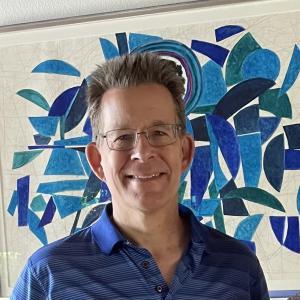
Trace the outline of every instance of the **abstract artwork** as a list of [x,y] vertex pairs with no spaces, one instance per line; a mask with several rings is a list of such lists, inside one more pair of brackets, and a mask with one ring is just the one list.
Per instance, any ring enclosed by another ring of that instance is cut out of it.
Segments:
[[[300,121],[299,97],[295,97],[299,93],[300,51],[297,42],[285,48],[286,54],[283,59],[275,49],[265,45],[264,40],[256,38],[257,30],[253,31],[242,22],[236,23],[217,24],[208,31],[209,39],[203,39],[195,34],[196,28],[187,36],[175,39],[171,28],[165,30],[163,35],[154,30],[150,32],[121,32],[92,39],[93,50],[99,53],[98,62],[128,53],[151,51],[173,60],[181,66],[186,82],[186,93],[183,100],[185,105],[188,133],[194,137],[196,146],[195,156],[189,170],[183,175],[177,201],[189,207],[202,222],[242,241],[258,254],[268,280],[281,280],[279,274],[286,272],[285,261],[300,268],[300,239],[299,226],[300,204]],[[110,193],[105,183],[100,181],[91,171],[84,153],[85,147],[92,139],[92,131],[85,101],[87,87],[89,83],[88,70],[82,72],[76,64],[56,56],[50,55],[46,60],[33,59],[33,67],[28,71],[28,77],[35,78],[16,88],[17,101],[26,102],[26,107],[34,107],[26,115],[29,128],[27,148],[13,150],[11,165],[12,174],[10,196],[6,209],[15,220],[15,226],[30,231],[41,245],[48,243],[60,235],[53,234],[56,223],[63,219],[68,219],[63,233],[72,233],[91,224],[100,214],[105,203],[110,200]],[[48,84],[57,85],[51,100],[44,95],[43,89],[47,84],[47,78],[51,78]],[[64,84],[64,89],[58,86],[62,76],[74,84]],[[270,256],[280,254],[280,261],[276,266]],[[300,273],[299,269],[290,276],[292,280],[299,279]],[[43,84],[27,85],[36,81]],[[40,171],[37,175],[35,163]]]

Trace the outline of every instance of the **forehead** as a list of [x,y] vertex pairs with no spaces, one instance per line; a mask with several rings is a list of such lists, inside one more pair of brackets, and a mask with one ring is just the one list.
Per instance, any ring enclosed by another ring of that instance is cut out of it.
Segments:
[[174,123],[176,120],[176,113],[175,104],[172,96],[168,89],[162,85],[156,84],[142,84],[134,87],[122,88],[113,88],[104,93],[102,100],[102,118],[104,130],[110,130],[120,128],[138,128],[150,126],[159,123]]

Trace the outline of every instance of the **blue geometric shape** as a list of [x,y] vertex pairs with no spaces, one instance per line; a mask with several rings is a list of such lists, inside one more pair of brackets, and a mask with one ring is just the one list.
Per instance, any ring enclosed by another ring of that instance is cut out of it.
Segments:
[[207,188],[212,171],[212,163],[211,158],[210,147],[208,146],[200,146],[195,148],[195,152],[192,166],[191,171],[191,193],[192,197],[197,195],[201,200]]
[[280,192],[281,187],[283,178],[284,168],[284,137],[282,133],[272,139],[267,146],[265,151],[264,156],[263,164],[266,177],[268,181],[276,191]]
[[222,67],[224,67],[223,66],[228,55],[230,51],[229,50],[218,45],[203,41],[196,40],[192,40],[191,47],[194,50],[200,53],[205,55],[214,61]]
[[251,241],[244,240],[240,240],[240,242],[241,242],[247,246],[253,253],[256,253],[256,246],[255,242]]
[[297,195],[297,208],[299,215],[300,213],[300,187],[299,187]]
[[210,216],[214,215],[215,211],[220,204],[221,200],[219,199],[202,199],[201,203],[197,210],[197,216]]
[[201,96],[197,105],[197,108],[204,106],[214,105],[225,95],[227,91],[227,87],[224,79],[221,67],[213,61],[208,61],[202,68],[202,82],[203,88]]
[[286,136],[288,141],[289,149],[300,149],[300,124],[291,124],[293,125],[289,125],[283,126],[285,133]]
[[17,182],[18,203],[18,226],[27,226],[28,224],[28,212],[29,192],[29,184],[30,178],[29,176],[25,176],[23,177],[18,179]]
[[7,210],[8,213],[13,216],[15,212],[16,208],[18,204],[19,199],[18,198],[18,194],[16,190],[14,190],[12,194],[10,202],[8,207]]
[[262,78],[269,79],[275,81],[279,75],[280,69],[280,61],[277,55],[273,51],[266,49],[258,49],[248,54],[242,64],[241,70],[241,74],[244,80],[255,78]]
[[[222,201],[223,207],[223,213],[224,215],[235,216],[248,216],[249,214],[245,205],[243,201],[243,199],[235,197],[234,198],[228,199]],[[237,187],[233,179],[232,179],[227,182],[227,183],[220,191],[220,196],[221,198],[229,192],[233,190],[237,189]]]
[[161,37],[157,36],[150,35],[144,34],[133,33],[129,33],[129,48],[131,53],[135,48],[140,47],[149,43],[155,42],[157,41],[161,41],[162,39]]
[[240,148],[240,152],[243,169],[243,171],[245,186],[250,187],[258,187],[258,185],[262,168],[262,157],[261,136],[259,132],[250,134],[238,136],[238,140]]
[[183,100],[185,105],[185,111],[186,115],[190,114],[196,108],[202,89],[202,82],[201,67],[198,59],[194,52],[184,44],[177,41],[171,40],[160,40],[154,42],[142,45],[132,50],[132,53],[141,52],[153,52],[158,54],[162,56],[169,56],[174,58],[180,62],[184,69],[187,80],[186,85],[186,92]]
[[259,122],[258,124],[259,116],[259,105],[255,104],[244,108],[237,113],[236,114],[233,118],[236,132],[237,135],[249,134],[250,133],[259,132]]
[[90,119],[89,117],[88,117],[85,122],[83,129],[83,132],[90,136],[92,138],[93,135],[92,130]]
[[64,61],[60,60],[48,60],[41,63],[35,67],[32,71],[32,73],[48,73],[53,74],[66,75],[80,77],[80,73],[75,67]]
[[300,170],[300,150],[296,150],[286,149],[285,152],[285,160],[284,158],[285,164],[285,170]]
[[221,151],[224,158],[231,174],[234,179],[237,175],[240,164],[240,160],[239,147],[235,131],[231,124],[221,117],[217,115],[207,115],[206,118],[211,127],[216,138]]
[[111,194],[108,188],[108,187],[105,182],[101,181],[100,191],[100,195],[99,202],[105,202],[109,200],[111,200]]
[[87,176],[89,176],[91,173],[91,168],[89,164],[86,156],[84,152],[78,151],[79,156],[83,167]]
[[247,217],[239,223],[235,231],[234,236],[236,238],[242,240],[251,241],[256,230],[263,216],[263,214],[255,214],[257,215],[252,215]]
[[220,191],[226,184],[228,180],[226,178],[223,172],[219,163],[218,154],[218,143],[212,128],[209,121],[207,119],[206,126],[207,124],[207,129],[210,141],[211,156],[212,160],[213,169],[215,177],[215,184],[218,191]]
[[50,197],[43,215],[39,224],[38,227],[42,227],[52,222],[56,209],[56,207],[53,200],[53,197]]
[[40,211],[44,211],[46,207],[46,203],[42,195],[40,194],[36,196],[32,199],[32,200],[30,204],[30,209],[31,207],[32,211],[36,212]]
[[80,122],[83,118],[86,112],[87,108],[87,104],[86,100],[87,94],[87,83],[85,79],[84,79],[76,95],[76,96],[69,107],[67,112],[66,115],[64,126],[64,131],[65,133],[70,131],[76,127]]
[[239,83],[229,90],[224,96],[218,103],[215,108],[213,113],[223,117],[223,118],[227,119],[249,103],[274,85],[275,85],[275,82],[268,79],[258,78],[250,79]]
[[80,190],[84,190],[87,183],[87,179],[79,179],[77,180],[66,180],[50,182],[40,183],[37,189],[37,192],[40,193],[49,194],[53,194],[58,192],[73,191]]
[[54,149],[52,152],[44,173],[46,175],[85,175],[85,173],[83,169],[77,153],[78,152],[72,149]]
[[36,214],[29,209],[28,212],[28,220],[29,228],[33,233],[40,241],[43,245],[47,245],[48,244],[47,237],[45,230],[43,227],[38,227],[40,220]]
[[58,118],[60,117],[52,117],[47,116],[43,117],[29,117],[29,120],[32,125],[37,132],[41,135],[50,137],[55,135],[57,128],[58,123],[60,119]]
[[90,201],[83,204],[82,203],[82,197],[75,196],[59,195],[53,195],[53,199],[56,207],[61,218],[64,218],[71,214],[80,210],[85,207],[98,202],[96,199],[94,199]]
[[38,145],[45,145],[49,144],[50,140],[51,142],[51,137],[45,136],[39,134],[35,134],[34,137],[35,143]]
[[285,76],[284,81],[281,88],[279,92],[279,97],[286,93],[294,83],[296,80],[299,74],[300,70],[300,51],[297,45],[295,45],[294,48],[293,52],[288,68],[287,72]]
[[74,146],[84,146],[91,142],[92,141],[90,136],[79,136],[81,137],[76,137],[67,139],[59,140],[54,141],[54,145]]
[[259,120],[259,126],[261,134],[261,144],[265,143],[272,135],[274,133],[278,126],[281,120],[281,118],[275,117],[260,117]]
[[105,58],[105,60],[109,60],[111,59],[119,56],[119,53],[117,47],[111,42],[107,39],[101,38],[99,39],[103,54]]
[[70,105],[73,101],[74,98],[78,92],[80,87],[79,86],[75,86],[64,91],[56,98],[52,104],[48,114],[48,116],[57,116],[59,117],[65,115],[65,114],[68,110]]
[[276,238],[281,245],[283,244],[283,237],[285,225],[285,217],[283,216],[270,216],[269,218],[271,226]]
[[299,217],[297,216],[289,216],[288,219],[288,228],[286,238],[284,242],[284,246],[294,252],[299,253],[300,253],[300,242],[299,223]]
[[227,25],[220,27],[216,29],[215,28],[215,33],[216,41],[218,42],[232,36],[245,30],[245,28],[241,26],[235,25]]
[[123,55],[124,55],[128,54],[128,50],[127,37],[125,32],[121,32],[123,33],[117,33],[115,34],[116,36],[120,56]]

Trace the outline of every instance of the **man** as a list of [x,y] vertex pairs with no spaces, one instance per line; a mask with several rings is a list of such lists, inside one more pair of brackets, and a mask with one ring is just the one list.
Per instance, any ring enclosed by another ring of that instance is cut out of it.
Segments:
[[112,196],[112,204],[107,205],[99,220],[91,226],[78,232],[71,236],[53,243],[37,251],[29,260],[15,287],[12,299],[141,299],[198,300],[219,299],[258,300],[269,299],[265,280],[257,258],[247,247],[234,239],[204,225],[200,224],[190,210],[178,204],[178,191],[181,175],[188,167],[192,159],[194,148],[193,140],[185,131],[185,117],[182,99],[184,92],[184,80],[175,63],[161,58],[155,54],[143,53],[123,56],[109,61],[98,67],[91,77],[88,103],[95,142],[87,145],[86,154],[93,171],[99,178],[107,183]]

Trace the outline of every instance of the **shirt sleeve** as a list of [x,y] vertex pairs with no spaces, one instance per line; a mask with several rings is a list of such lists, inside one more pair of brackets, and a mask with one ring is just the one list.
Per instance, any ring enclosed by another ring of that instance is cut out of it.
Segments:
[[17,281],[10,297],[10,300],[47,300],[48,298],[40,282],[37,278],[33,272],[32,267],[30,262],[29,260],[22,272]]
[[266,282],[262,269],[257,259],[257,274],[256,278],[253,279],[251,286],[251,300],[270,300],[270,299]]

